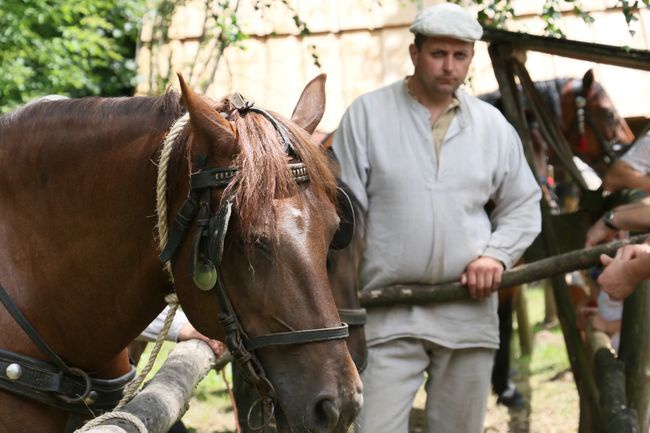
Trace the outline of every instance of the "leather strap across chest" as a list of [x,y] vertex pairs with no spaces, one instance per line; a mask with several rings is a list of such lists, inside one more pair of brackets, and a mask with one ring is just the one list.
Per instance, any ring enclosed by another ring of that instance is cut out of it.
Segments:
[[52,362],[46,362],[5,350],[0,349],[0,389],[22,396],[71,413],[93,416],[99,412],[111,410],[120,400],[125,386],[135,377],[136,371],[133,365],[127,374],[114,379],[100,379],[80,369],[68,366],[45,342],[12,300],[4,288],[0,285],[0,300],[10,314],[31,340]]

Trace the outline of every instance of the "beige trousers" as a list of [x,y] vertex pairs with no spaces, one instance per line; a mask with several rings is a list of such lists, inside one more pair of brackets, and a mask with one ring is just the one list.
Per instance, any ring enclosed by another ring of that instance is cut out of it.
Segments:
[[426,433],[482,433],[483,429],[495,350],[483,348],[458,349],[454,350],[423,340],[412,338],[402,338],[369,347],[368,365],[362,376],[364,391],[364,404],[355,426],[355,433],[408,433],[409,414],[416,394],[426,378],[425,390],[427,394],[426,408],[427,418]]

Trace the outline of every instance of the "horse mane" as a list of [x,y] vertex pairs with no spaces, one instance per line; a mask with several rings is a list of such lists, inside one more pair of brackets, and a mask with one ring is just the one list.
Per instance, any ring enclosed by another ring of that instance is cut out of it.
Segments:
[[[281,143],[279,134],[271,122],[261,114],[251,111],[241,114],[235,110],[229,118],[234,122],[238,134],[239,153],[233,163],[239,170],[234,180],[225,192],[224,197],[231,191],[235,194],[235,206],[243,239],[252,242],[264,231],[276,225],[268,223],[274,220],[272,202],[274,198],[288,197],[296,193],[298,187],[288,166],[292,159],[286,153]],[[277,113],[269,112],[284,128],[295,152],[296,158],[305,164],[311,188],[315,196],[321,200],[330,200],[335,202],[336,190],[336,183],[324,151],[319,144],[315,142],[307,132]],[[231,102],[227,99],[222,102],[222,111],[230,111]],[[266,234],[275,237],[274,231]]]
[[[168,129],[172,122],[182,114],[183,108],[178,94],[169,92],[163,95],[152,97],[141,96],[112,98],[88,97],[77,99],[46,100],[33,102],[5,115],[0,118],[0,128],[7,128],[15,125],[28,124],[31,129],[40,129],[46,131],[49,139],[53,141],[57,140],[57,136],[50,136],[60,131],[67,141],[71,139],[71,128],[77,130],[80,135],[85,135],[83,131],[90,131],[98,136],[110,137],[115,135],[117,130],[127,131],[135,136],[141,135],[148,132],[163,132]],[[62,121],[66,128],[61,128]]]
[[[42,141],[56,143],[87,139],[91,136],[95,143],[119,141],[126,142],[134,138],[154,133],[162,136],[186,110],[178,93],[169,92],[161,96],[147,97],[142,96],[115,98],[90,97],[77,99],[45,101],[28,104],[0,118],[0,128],[18,130],[27,126],[41,136]],[[231,117],[238,131],[239,151],[233,165],[238,168],[238,173],[225,192],[232,192],[235,197],[235,211],[239,220],[243,239],[252,241],[266,228],[273,227],[272,202],[274,198],[291,196],[296,193],[298,188],[288,165],[290,159],[284,151],[277,132],[270,121],[256,112],[239,113],[235,110]],[[271,113],[284,128],[291,142],[297,158],[304,163],[309,176],[311,189],[317,198],[335,201],[336,185],[326,158],[319,145],[301,128],[276,113]],[[188,124],[177,139],[169,167],[180,167],[179,160],[188,156]],[[215,116],[220,112],[230,112],[233,106],[227,97],[219,103],[209,101],[215,108]],[[156,145],[151,159],[158,158],[153,154],[162,148]],[[174,194],[172,185],[168,193]]]

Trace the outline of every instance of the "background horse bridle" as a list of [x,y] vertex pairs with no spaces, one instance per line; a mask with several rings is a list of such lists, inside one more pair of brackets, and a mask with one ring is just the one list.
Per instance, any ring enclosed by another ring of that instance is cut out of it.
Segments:
[[[626,146],[618,142],[616,136],[609,141],[597,126],[592,114],[588,107],[587,101],[587,97],[582,80],[576,79],[570,81],[569,88],[575,104],[575,115],[574,120],[568,130],[577,133],[576,146],[576,150],[581,153],[586,153],[588,149],[585,135],[587,126],[592,129],[602,153],[599,159],[609,165],[619,158],[626,148]],[[612,117],[607,119],[608,122],[617,122],[618,120],[616,112],[608,113]]]

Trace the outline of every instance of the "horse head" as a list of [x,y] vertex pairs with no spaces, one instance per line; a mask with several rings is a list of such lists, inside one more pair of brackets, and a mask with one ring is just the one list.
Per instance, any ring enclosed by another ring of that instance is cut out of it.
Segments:
[[575,153],[601,174],[634,140],[634,135],[623,117],[621,117],[602,85],[595,81],[593,70],[589,69],[581,79],[568,80],[562,89],[561,106],[563,131]]
[[171,260],[173,276],[179,299],[189,319],[200,332],[213,338],[224,339],[235,359],[241,363],[250,381],[261,393],[260,405],[274,410],[279,431],[342,432],[349,426],[359,410],[361,399],[361,383],[343,339],[347,336],[347,327],[341,324],[327,276],[326,255],[340,222],[336,207],[336,185],[323,152],[310,136],[324,111],[324,75],[308,84],[295,109],[291,121],[256,107],[236,94],[217,105],[196,94],[180,79],[182,94],[189,118],[185,132],[185,146],[179,161],[183,160],[192,180],[187,184],[187,172],[169,187],[170,214],[178,214],[174,227],[182,226],[180,236],[172,229],[162,258]]

